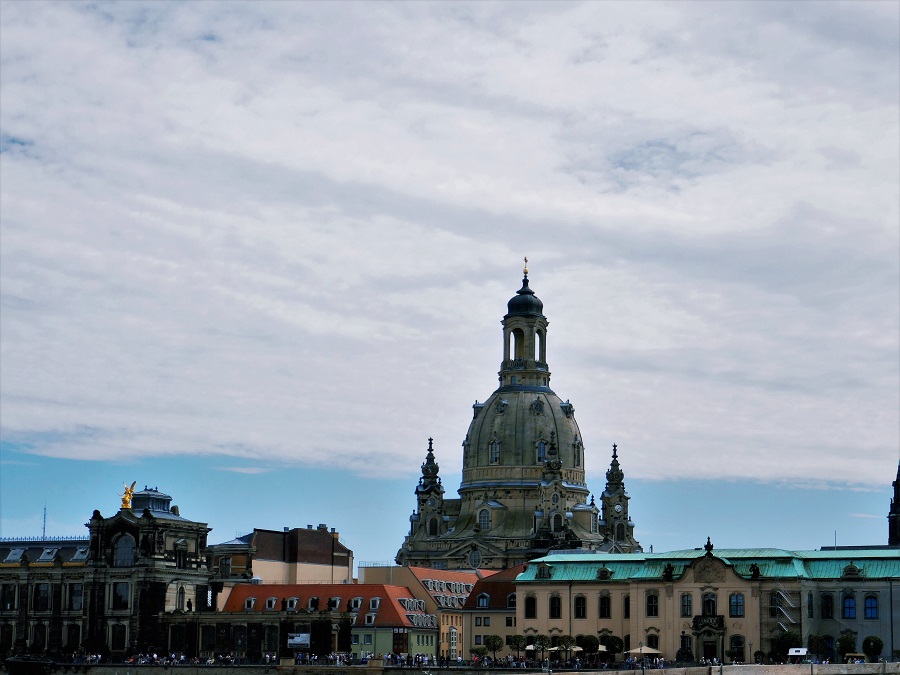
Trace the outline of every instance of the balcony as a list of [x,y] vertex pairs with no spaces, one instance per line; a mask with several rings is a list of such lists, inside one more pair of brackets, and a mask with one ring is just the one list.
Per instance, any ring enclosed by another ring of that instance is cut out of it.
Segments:
[[699,616],[694,616],[693,621],[692,628],[694,632],[699,632],[706,630],[725,631],[725,626],[724,615],[703,615]]

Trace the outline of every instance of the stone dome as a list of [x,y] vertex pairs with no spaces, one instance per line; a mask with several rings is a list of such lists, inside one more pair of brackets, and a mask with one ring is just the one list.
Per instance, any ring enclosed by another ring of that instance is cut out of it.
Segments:
[[515,296],[509,300],[507,307],[508,307],[507,317],[512,316],[543,316],[543,304],[529,287],[527,275],[523,279],[522,286]]

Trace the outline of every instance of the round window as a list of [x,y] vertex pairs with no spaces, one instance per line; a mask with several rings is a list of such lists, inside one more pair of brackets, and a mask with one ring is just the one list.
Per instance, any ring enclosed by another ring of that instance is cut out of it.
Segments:
[[551,500],[554,505],[558,504],[560,500],[560,495],[557,493],[553,493],[555,494],[552,494]]
[[468,558],[468,562],[470,567],[475,568],[479,567],[481,560],[481,556],[480,551],[474,550],[469,553]]

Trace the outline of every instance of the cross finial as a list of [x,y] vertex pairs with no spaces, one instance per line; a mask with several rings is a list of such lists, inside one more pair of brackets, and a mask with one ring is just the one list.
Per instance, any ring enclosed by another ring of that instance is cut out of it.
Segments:
[[430,436],[428,440],[429,446],[429,450],[432,450],[433,448],[433,438],[431,437]]
[[613,447],[613,459],[617,459],[617,444],[614,443],[612,447]]

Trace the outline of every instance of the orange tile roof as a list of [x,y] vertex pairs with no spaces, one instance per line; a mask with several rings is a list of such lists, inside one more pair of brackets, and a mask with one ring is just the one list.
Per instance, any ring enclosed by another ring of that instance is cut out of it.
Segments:
[[[305,614],[310,598],[319,597],[319,612],[326,612],[330,598],[340,598],[337,611],[347,611],[349,600],[360,598],[359,609],[354,611],[359,617],[374,612],[376,616],[374,624],[365,624],[363,619],[356,618],[355,627],[369,626],[378,627],[416,627],[407,615],[427,616],[424,611],[416,607],[408,608],[401,604],[400,599],[415,599],[415,595],[406,587],[380,584],[239,584],[233,588],[223,609],[223,613],[277,613],[281,607],[281,601],[297,598],[298,615]],[[371,598],[381,598],[378,610],[369,610]],[[257,598],[252,610],[244,609],[247,598]],[[267,598],[275,598],[275,610],[266,610]]]

